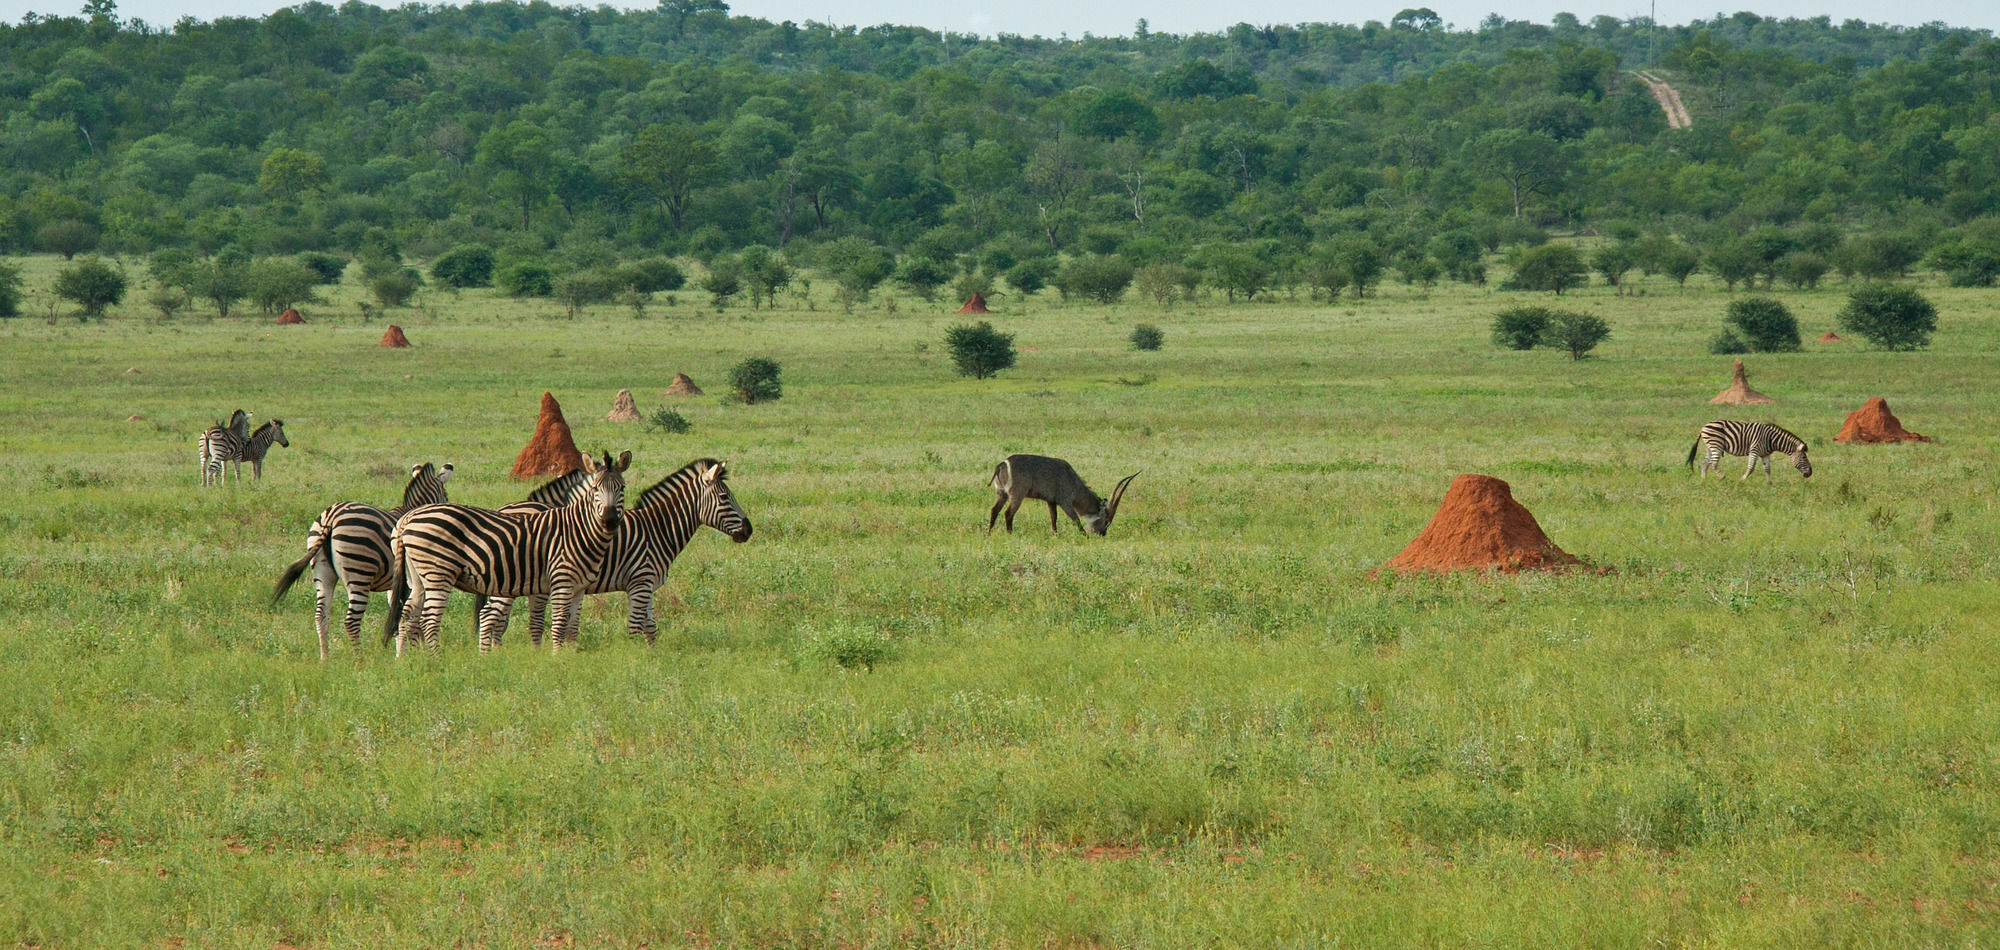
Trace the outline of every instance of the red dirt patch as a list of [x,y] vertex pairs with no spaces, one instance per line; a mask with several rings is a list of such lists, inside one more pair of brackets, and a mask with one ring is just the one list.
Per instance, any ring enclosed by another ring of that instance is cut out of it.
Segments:
[[956,313],[961,314],[985,314],[990,312],[981,294],[975,292]]
[[702,395],[703,391],[684,373],[676,373],[672,383],[662,394],[666,396],[691,396]]
[[1510,486],[1500,479],[1478,474],[1462,474],[1455,478],[1438,510],[1417,538],[1385,565],[1401,573],[1487,569],[1511,572],[1527,569],[1561,570],[1582,565],[1580,560],[1561,550],[1547,537],[1532,514],[1512,498]]
[[407,347],[411,345],[400,326],[389,324],[378,346],[399,348]]
[[621,389],[615,398],[613,407],[606,417],[607,421],[616,422],[633,422],[640,421],[642,417],[636,407],[636,403],[629,389]]
[[1747,382],[1747,374],[1743,361],[1738,359],[1734,361],[1733,377],[1731,385],[1710,400],[1710,404],[1766,404],[1775,403],[1774,399],[1750,388]]
[[1821,343],[1841,343],[1846,342],[1845,339],[1830,331],[1817,338],[1816,342]]
[[563,474],[582,467],[582,457],[573,440],[572,434],[559,405],[551,393],[545,392],[542,398],[539,415],[533,436],[518,456],[510,472],[511,478],[522,479]]
[[279,324],[302,324],[304,321],[300,313],[294,308],[288,308],[275,320]]
[[1848,415],[1834,441],[1846,443],[1892,443],[1910,441],[1931,442],[1929,437],[1907,431],[1891,411],[1883,397],[1872,397],[1862,407]]

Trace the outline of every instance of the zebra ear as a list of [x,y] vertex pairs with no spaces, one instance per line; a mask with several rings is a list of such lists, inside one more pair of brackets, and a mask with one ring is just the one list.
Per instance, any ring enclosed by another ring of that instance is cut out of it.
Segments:
[[440,483],[446,482],[450,480],[454,473],[454,467],[452,463],[446,463],[438,477]]
[[632,454],[629,450],[621,453],[617,460],[616,466],[616,470],[622,472],[628,470],[631,460]]
[[701,479],[704,484],[711,484],[722,478],[724,466],[723,463],[717,462],[704,468],[702,472]]

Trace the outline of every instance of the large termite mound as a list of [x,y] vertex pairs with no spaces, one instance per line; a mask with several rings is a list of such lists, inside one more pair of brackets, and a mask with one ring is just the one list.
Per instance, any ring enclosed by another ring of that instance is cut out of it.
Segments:
[[1420,534],[1385,566],[1401,573],[1432,571],[1485,570],[1517,571],[1530,569],[1563,570],[1583,563],[1560,549],[1547,537],[1532,514],[1512,497],[1508,482],[1481,474],[1461,474],[1455,478],[1438,510]]
[[1750,388],[1747,382],[1747,374],[1743,361],[1737,358],[1734,362],[1733,380],[1729,387],[1719,393],[1710,400],[1710,404],[1766,404],[1775,403],[1774,399]]
[[545,392],[542,398],[540,411],[533,437],[517,457],[509,475],[515,478],[523,479],[562,474],[582,467],[582,457],[574,443],[572,435],[559,405],[551,393]]
[[990,312],[981,294],[975,292],[956,313],[961,314],[984,314]]
[[396,325],[389,325],[378,345],[384,347],[407,347],[411,345],[400,326]]
[[606,417],[607,421],[616,422],[637,422],[642,418],[636,406],[634,398],[629,389],[621,389],[616,396],[613,407]]
[[1906,431],[1882,397],[1874,397],[1867,400],[1863,407],[1849,414],[1834,441],[1846,443],[1892,443],[1909,441],[1930,442],[1930,437]]
[[1815,341],[1819,343],[1843,343],[1847,341],[1830,330]]
[[294,308],[286,308],[276,320],[277,324],[302,324],[304,321],[299,311]]
[[687,396],[702,395],[703,391],[684,373],[676,373],[672,384],[664,391],[663,395],[670,396]]

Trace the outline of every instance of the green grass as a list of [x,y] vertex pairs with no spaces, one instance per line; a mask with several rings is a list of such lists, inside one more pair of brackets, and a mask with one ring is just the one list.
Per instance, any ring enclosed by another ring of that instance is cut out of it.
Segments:
[[[1943,326],[1929,352],[1892,355],[1853,344],[1748,358],[1753,384],[1779,404],[1717,411],[1729,360],[1704,353],[1728,297],[1655,279],[1630,298],[1593,287],[1562,302],[1606,317],[1615,333],[1591,361],[1491,347],[1490,313],[1525,296],[1392,286],[1365,302],[1105,308],[1003,297],[993,321],[1022,347],[1018,367],[986,382],[954,378],[941,343],[950,305],[761,310],[658,304],[643,321],[613,306],[567,322],[555,306],[466,293],[394,315],[416,346],[383,351],[346,290],[294,328],[255,319],[150,321],[135,300],[104,325],[31,316],[0,323],[0,654],[0,940],[39,946],[362,946],[993,945],[1896,946],[1991,943],[2000,929],[1999,524],[1995,506],[2000,316],[1993,294],[1932,288]],[[741,547],[705,531],[675,565],[654,651],[624,637],[622,597],[587,604],[581,650],[557,658],[529,648],[521,620],[494,656],[475,655],[468,604],[455,597],[441,654],[393,661],[372,639],[317,661],[309,591],[266,605],[318,509],[339,499],[392,503],[412,462],[455,462],[454,500],[496,506],[528,490],[504,477],[546,389],[561,399],[582,448],[633,449],[636,487],[700,455],[724,457],[757,536]],[[1372,573],[1423,528],[1454,474],[1502,476],[1558,544],[1614,574],[1394,578]],[[1141,469],[1108,539],[1048,534],[1040,505],[1024,506],[1014,535],[985,533],[991,466],[1020,450],[1068,457],[1098,489]],[[1817,476],[1696,481],[1681,464],[1700,424],[1721,415],[1777,421],[1811,441]],[[200,491],[193,456],[200,428],[238,406],[288,425],[261,483]],[[1878,394],[1934,445],[1849,447],[1830,441],[1845,413]],[[601,421],[620,387],[650,414],[677,370],[712,394],[673,402],[693,428],[677,436]],[[720,398],[728,367],[752,355],[784,364],[784,399],[750,407]],[[1843,292],[1784,295],[1810,339],[1831,326]],[[1138,320],[1167,330],[1165,350],[1135,353],[1126,338]],[[32,290],[56,265],[33,260]]]

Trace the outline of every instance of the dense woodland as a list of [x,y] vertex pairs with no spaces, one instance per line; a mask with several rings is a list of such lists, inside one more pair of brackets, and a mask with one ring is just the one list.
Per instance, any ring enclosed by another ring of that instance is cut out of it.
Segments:
[[[1050,39],[777,23],[730,15],[720,0],[671,0],[641,12],[511,2],[394,8],[307,3],[264,17],[153,24],[121,19],[111,0],[93,0],[80,17],[29,17],[0,29],[0,251],[154,255],[155,275],[195,291],[202,267],[294,256],[326,272],[329,257],[373,261],[368,279],[394,278],[405,261],[454,260],[430,278],[549,294],[567,273],[611,274],[615,262],[686,256],[712,264],[757,296],[799,263],[816,266],[859,294],[893,277],[926,296],[941,286],[1053,285],[1087,294],[1150,272],[1154,290],[1205,282],[1238,296],[1286,286],[1336,293],[1381,279],[1484,281],[1486,253],[1537,246],[1551,230],[1597,232],[1617,240],[1595,269],[1614,284],[1627,270],[1809,285],[1830,272],[1892,277],[1928,260],[1958,283],[1991,284],[2000,270],[2000,44],[1984,31],[1732,16],[1680,26],[1562,15],[1548,26],[1491,18],[1472,29],[1450,29],[1424,8],[1363,25],[1247,26],[1212,34]],[[1633,68],[1671,76],[1694,116],[1693,127],[1673,130]],[[677,286],[665,262],[633,285]]]

